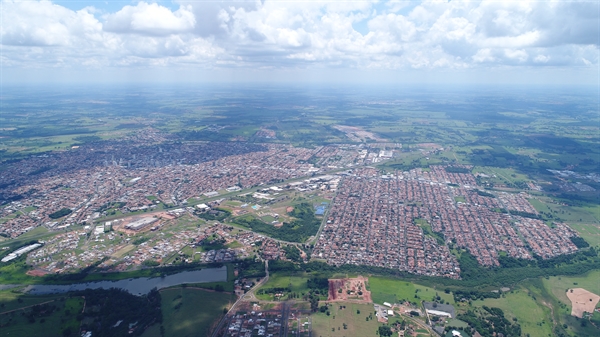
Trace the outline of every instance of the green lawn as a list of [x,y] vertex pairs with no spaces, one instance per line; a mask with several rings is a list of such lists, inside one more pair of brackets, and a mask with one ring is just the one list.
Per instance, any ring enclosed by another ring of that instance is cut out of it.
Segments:
[[[163,324],[165,332],[165,336],[176,336],[180,337],[193,336],[208,336],[212,326],[223,316],[223,310],[227,308],[236,301],[234,295],[180,287],[181,288],[172,288],[161,291],[162,302]],[[160,336],[160,326],[156,325],[146,331],[143,336],[147,337]]]
[[494,299],[490,298],[484,300],[473,301],[471,305],[480,307],[484,305],[491,307],[496,307],[502,309],[506,318],[510,321],[515,317],[522,328],[522,335],[525,336],[528,334],[532,337],[545,337],[552,334],[552,324],[550,310],[549,308],[537,302],[533,297],[528,295],[528,289],[520,288],[506,294],[505,298]]
[[[372,304],[360,304],[336,302],[329,305],[330,316],[320,312],[312,315],[313,325],[313,336],[330,337],[359,337],[376,336],[376,332],[380,324],[378,323],[374,314],[374,309]],[[365,320],[371,314],[374,319]],[[346,309],[339,309],[340,306],[346,306]],[[343,323],[347,325],[345,330]],[[360,310],[360,315],[356,312]]]
[[[370,277],[368,281],[368,288],[371,292],[372,300],[376,303],[382,304],[383,302],[398,303],[402,300],[406,300],[410,302],[415,302],[420,303],[422,300],[431,301],[434,296],[438,295],[447,303],[454,304],[454,300],[452,294],[447,294],[441,289],[436,290],[432,288],[396,279],[392,279],[377,277]],[[414,298],[416,294],[419,298]]]

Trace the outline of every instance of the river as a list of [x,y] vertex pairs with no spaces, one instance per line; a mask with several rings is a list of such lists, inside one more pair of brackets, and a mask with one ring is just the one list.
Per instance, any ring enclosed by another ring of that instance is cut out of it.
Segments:
[[194,271],[186,271],[162,277],[125,279],[117,281],[100,281],[84,283],[78,283],[67,285],[30,285],[25,288],[24,292],[37,295],[45,294],[60,293],[89,289],[102,289],[119,288],[135,295],[143,295],[149,293],[151,289],[155,288],[160,289],[182,284],[195,283],[220,282],[227,281],[227,266],[217,268],[211,268]]

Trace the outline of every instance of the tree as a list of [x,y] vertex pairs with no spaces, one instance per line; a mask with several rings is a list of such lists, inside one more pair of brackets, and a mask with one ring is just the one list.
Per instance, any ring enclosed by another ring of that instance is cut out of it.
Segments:
[[378,328],[378,334],[383,337],[391,337],[393,333],[391,329],[388,325],[383,325]]

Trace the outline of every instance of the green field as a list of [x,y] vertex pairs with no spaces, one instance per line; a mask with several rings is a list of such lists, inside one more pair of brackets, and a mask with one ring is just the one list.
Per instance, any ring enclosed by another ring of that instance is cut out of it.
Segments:
[[570,224],[576,225],[581,224],[594,224],[598,225],[600,222],[599,209],[596,207],[577,207],[561,205],[548,198],[539,197],[529,199],[529,201],[538,212],[550,213],[551,214],[560,221],[564,221]]
[[520,288],[506,294],[505,298],[493,299],[489,298],[482,301],[480,300],[471,302],[473,306],[483,306],[494,307],[502,309],[506,318],[510,321],[515,317],[522,328],[523,337],[528,334],[532,337],[544,337],[552,335],[552,323],[550,309],[547,307],[537,302],[534,295],[530,296],[528,290],[524,288]]
[[403,300],[411,302],[431,301],[433,297],[438,296],[449,304],[454,304],[454,300],[452,294],[447,294],[441,289],[436,290],[436,289],[397,279],[393,279],[378,277],[370,277],[368,281],[368,288],[371,292],[371,295],[374,303],[382,304],[383,302],[398,303]]
[[[307,281],[310,277],[296,276],[292,276],[276,274],[270,276],[268,282],[263,285],[260,289],[277,288],[285,288],[289,287],[291,290],[291,292],[303,293],[308,291]],[[273,294],[256,294],[256,297],[261,300],[273,300]]]
[[[62,295],[42,296],[36,296],[17,294],[7,291],[2,291],[0,294],[0,327],[0,336],[46,336],[50,337],[59,336],[78,336],[80,322],[76,318],[75,313],[81,312],[84,304],[84,299],[79,297],[71,298],[67,298]],[[46,305],[53,308],[51,311],[33,314],[34,310],[33,305]]]
[[596,270],[590,272],[585,275],[574,277],[559,276],[551,277],[542,281],[544,285],[551,293],[554,296],[569,307],[569,313],[570,311],[571,303],[566,294],[567,289],[572,288],[582,288],[596,294],[600,295],[600,270]]
[[[172,288],[161,291],[162,303],[163,325],[166,336],[176,336],[180,337],[193,336],[208,336],[213,326],[224,313],[225,309],[235,302],[235,295],[214,292],[210,292],[202,290],[180,287],[178,288]],[[143,336],[148,337],[161,336],[159,325],[154,325],[145,332]]]
[[[376,336],[376,332],[380,324],[376,319],[365,320],[370,314],[375,318],[373,305],[369,304],[361,304],[336,302],[329,305],[330,317],[323,313],[319,312],[311,316],[313,321],[313,336],[330,337],[357,336],[363,337],[372,336]],[[340,309],[339,306],[346,306],[346,309]],[[356,312],[360,310],[360,315]],[[346,323],[346,329],[343,328]]]

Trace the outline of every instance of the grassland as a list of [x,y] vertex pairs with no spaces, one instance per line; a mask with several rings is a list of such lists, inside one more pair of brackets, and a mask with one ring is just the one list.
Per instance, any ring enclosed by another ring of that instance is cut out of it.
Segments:
[[[367,322],[366,318],[370,315],[374,316],[374,312],[373,305],[369,304],[361,304],[337,302],[329,305],[330,316],[325,313],[320,312],[312,315],[313,325],[313,336],[330,337],[357,336],[365,337],[372,336],[377,336],[376,332],[380,324],[376,319],[369,319]],[[340,306],[346,307],[340,310]],[[346,329],[343,328],[346,323]]]
[[600,270],[596,270],[590,272],[585,275],[574,277],[559,276],[551,277],[542,281],[544,285],[551,293],[554,296],[563,303],[569,306],[569,313],[570,311],[571,303],[566,294],[567,289],[574,288],[583,288],[593,293],[600,295]]
[[[307,276],[296,275],[292,276],[286,275],[276,274],[271,276],[270,275],[268,282],[263,285],[260,289],[277,288],[288,288],[289,286],[291,292],[301,293],[306,292],[310,289],[307,286],[307,280],[310,278]],[[261,300],[274,300],[273,294],[257,294],[256,297]]]
[[[223,309],[225,309],[235,302],[235,297],[234,295],[189,288],[184,287],[166,289],[161,291],[162,303],[163,325],[166,336],[179,336],[183,337],[200,336],[208,336],[213,326],[220,318],[224,314]],[[160,325],[155,325],[146,331],[142,336],[149,337],[160,336]]]
[[[76,336],[79,330],[79,322],[76,318],[75,314],[81,311],[84,305],[84,299],[79,297],[71,298],[67,298],[62,295],[33,296],[27,295],[17,294],[11,291],[1,291],[0,296],[0,334],[2,336],[46,336],[50,337],[59,336]],[[55,308],[50,312],[40,313],[33,315],[33,305],[46,304]]]
[[452,294],[447,294],[441,289],[436,289],[409,282],[396,279],[392,279],[379,277],[369,277],[368,284],[368,288],[371,292],[371,295],[374,303],[382,304],[383,302],[396,303],[403,301],[415,302],[419,303],[424,300],[429,301],[438,296],[449,304],[454,304],[454,300]]
[[473,301],[472,305],[476,307],[486,306],[491,307],[496,307],[502,309],[506,318],[510,321],[515,317],[522,328],[523,335],[529,334],[532,337],[543,337],[551,335],[553,326],[552,322],[550,309],[537,301],[535,296],[527,288],[518,288],[506,294],[504,298],[494,299],[489,298],[482,301]]

